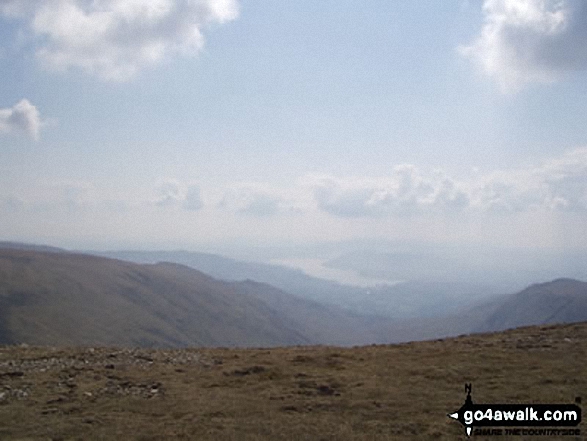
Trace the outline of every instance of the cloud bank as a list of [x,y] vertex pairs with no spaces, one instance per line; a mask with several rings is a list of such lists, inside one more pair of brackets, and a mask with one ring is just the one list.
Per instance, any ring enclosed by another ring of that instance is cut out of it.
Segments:
[[222,208],[236,213],[249,215],[259,217],[265,217],[278,214],[286,209],[285,195],[280,195],[277,190],[259,185],[238,185],[233,188],[226,190],[218,206]]
[[404,164],[393,168],[389,176],[380,178],[338,178],[326,176],[314,178],[313,191],[315,200],[320,209],[335,216],[350,217],[397,215],[402,216],[420,213],[431,210],[438,210],[449,211],[460,210],[469,204],[469,197],[460,184],[440,171],[435,171],[429,174],[424,173],[414,165]]
[[469,45],[460,48],[461,53],[478,64],[486,74],[494,79],[504,92],[515,91],[530,83],[551,83],[566,73],[572,71],[587,69],[587,3],[583,0],[485,0],[483,4],[484,22],[480,35]]
[[80,0],[33,1],[21,0],[0,0],[0,13],[6,16],[24,20],[32,37],[37,45],[36,55],[48,68],[61,71],[77,68],[106,80],[123,81],[129,80],[144,67],[159,63],[166,57],[176,55],[196,55],[204,45],[203,30],[213,24],[234,20],[238,15],[237,0],[95,0],[91,2]]
[[0,108],[0,133],[7,133],[14,132],[27,134],[35,140],[39,139],[40,130],[42,123],[38,109],[26,99],[23,99],[10,108]]
[[157,184],[156,193],[157,191],[157,197],[155,203],[157,206],[164,207],[177,205],[183,201],[185,197],[184,192],[179,182],[175,180],[166,180]]
[[[282,188],[274,187],[267,183],[236,183],[223,188],[206,188],[207,192],[214,195],[210,206],[221,210],[260,218],[281,215],[303,216],[318,212],[340,219],[375,218],[412,219],[429,216],[458,216],[465,213],[471,213],[500,216],[528,212],[561,213],[566,212],[587,213],[587,147],[571,150],[564,154],[531,166],[494,171],[483,175],[478,174],[468,179],[457,179],[441,169],[424,169],[412,164],[402,164],[391,167],[389,174],[382,176],[356,176],[310,175],[302,177],[293,186]],[[187,210],[199,210],[204,206],[199,185],[187,185],[173,179],[158,182],[155,204],[161,207],[177,207]]]
[[587,148],[581,148],[569,152],[560,157],[549,160],[538,166],[506,172],[497,172],[483,178],[472,191],[472,206],[489,212],[520,212],[532,210],[561,211],[583,212],[587,211]]
[[456,180],[440,170],[424,171],[413,165],[405,164],[394,167],[388,176],[379,178],[363,177],[349,177],[345,178],[326,176],[308,178],[315,201],[319,209],[334,216],[345,218],[395,216],[411,216],[442,213],[449,214],[467,211],[493,214],[502,213],[516,213],[541,210],[551,212],[559,211],[587,212],[587,148],[580,148],[533,167],[494,172],[467,182]]
[[[509,222],[521,215],[555,217],[579,219],[587,215],[587,147],[572,150],[534,165],[476,175],[467,179],[458,179],[441,170],[429,170],[410,164],[403,164],[392,167],[386,176],[359,176],[307,175],[286,187],[276,187],[266,183],[229,183],[221,187],[207,186],[203,183],[183,182],[173,179],[159,181],[146,199],[139,194],[119,196],[101,192],[93,183],[62,183],[45,190],[45,186],[30,188],[27,194],[0,194],[0,207],[5,211],[18,211],[25,207],[73,212],[106,208],[110,212],[122,212],[129,209],[147,211],[149,207],[159,207],[151,214],[176,216],[180,213],[198,212],[198,219],[207,219],[212,225],[237,215],[239,221],[247,218],[253,222],[275,218],[287,223],[293,221],[311,228],[332,221],[329,227],[341,227],[373,220],[376,224],[382,220],[397,220],[399,225],[415,225],[422,221],[481,219]],[[255,224],[265,228],[266,224]]]
[[157,196],[155,200],[155,205],[162,207],[180,207],[189,211],[196,211],[201,209],[204,205],[201,194],[201,190],[199,186],[194,184],[185,185],[174,179],[168,179],[159,182],[156,186],[156,190]]

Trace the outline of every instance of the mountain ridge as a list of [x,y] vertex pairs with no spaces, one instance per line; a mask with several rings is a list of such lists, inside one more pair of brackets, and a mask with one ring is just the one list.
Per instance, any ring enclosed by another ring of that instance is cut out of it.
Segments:
[[269,345],[310,343],[306,338],[283,325],[283,320],[265,305],[254,298],[239,295],[231,286],[190,268],[169,264],[160,264],[141,266],[127,262],[80,254],[48,253],[17,250],[0,250],[0,297],[4,305],[3,309],[4,337],[11,334],[13,340],[18,338],[29,343],[51,344],[60,343],[114,344],[146,346],[211,345]]
[[496,331],[523,326],[575,322],[585,320],[587,316],[587,282],[566,278],[559,278],[550,282],[534,284],[519,292],[508,296],[502,304],[479,325],[474,331]]
[[366,315],[294,295],[266,283],[252,280],[224,282],[186,265],[174,262],[138,264],[122,260],[72,252],[33,251],[29,249],[10,249],[0,247],[0,343],[63,344],[106,344],[149,347],[221,346],[279,346],[305,344],[358,345],[434,339],[469,333],[495,331],[529,325],[587,321],[587,283],[567,278],[532,285],[518,293],[494,298],[470,306],[462,306],[458,312],[450,315],[397,320],[382,316]]

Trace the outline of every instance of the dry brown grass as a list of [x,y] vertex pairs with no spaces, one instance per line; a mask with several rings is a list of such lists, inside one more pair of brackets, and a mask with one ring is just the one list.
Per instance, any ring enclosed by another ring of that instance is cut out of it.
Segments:
[[[106,348],[70,348],[0,347],[0,439],[14,440],[35,439],[125,439],[148,440],[173,439],[218,440],[324,440],[465,439],[462,427],[445,415],[463,405],[465,382],[473,382],[473,398],[477,403],[551,402],[572,403],[577,396],[587,397],[587,323],[553,327],[535,327],[506,332],[427,342],[347,348],[325,347],[297,347],[270,349],[133,350]],[[504,436],[486,439],[511,439]]]

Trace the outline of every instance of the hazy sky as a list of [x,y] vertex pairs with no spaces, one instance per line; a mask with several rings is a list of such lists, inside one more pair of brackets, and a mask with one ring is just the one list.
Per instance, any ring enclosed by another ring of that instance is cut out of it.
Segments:
[[18,240],[76,247],[150,246],[196,248],[205,243],[305,243],[362,238],[521,246],[587,248],[587,3],[582,0],[357,1],[333,0],[260,1],[255,0],[0,0],[0,240]]

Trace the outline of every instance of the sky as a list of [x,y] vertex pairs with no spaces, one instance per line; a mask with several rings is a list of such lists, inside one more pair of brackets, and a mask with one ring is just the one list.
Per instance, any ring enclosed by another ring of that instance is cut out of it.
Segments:
[[361,240],[518,247],[587,250],[587,4],[582,0],[473,0],[388,2],[384,0],[271,2],[255,0],[0,0],[0,239],[78,248],[180,248],[196,250],[211,244],[296,245]]

